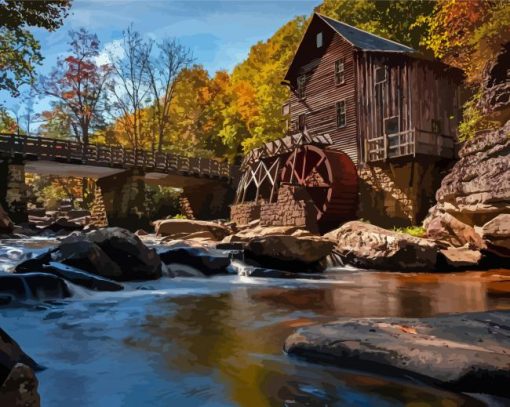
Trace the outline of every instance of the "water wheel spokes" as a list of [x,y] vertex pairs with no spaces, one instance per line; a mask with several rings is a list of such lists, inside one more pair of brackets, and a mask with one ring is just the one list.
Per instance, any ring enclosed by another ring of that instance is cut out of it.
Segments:
[[304,186],[317,211],[317,220],[320,226],[335,225],[335,222],[347,219],[353,219],[356,213],[358,197],[358,179],[356,167],[348,155],[341,151],[310,145],[304,145],[294,151],[287,159],[281,174],[281,181]]
[[310,145],[307,145],[295,150],[287,160],[282,175],[282,181],[293,183],[304,186],[307,190],[313,202],[318,214],[318,219],[322,216],[326,208],[325,205],[331,192],[332,180],[332,175],[327,158],[322,149]]

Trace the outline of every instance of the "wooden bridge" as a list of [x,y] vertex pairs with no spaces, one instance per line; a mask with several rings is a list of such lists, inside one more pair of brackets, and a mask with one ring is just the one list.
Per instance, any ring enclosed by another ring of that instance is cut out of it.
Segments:
[[155,172],[196,177],[214,178],[218,180],[231,181],[234,176],[234,168],[227,163],[223,163],[212,159],[187,157],[172,153],[147,151],[140,149],[134,150],[118,146],[95,144],[86,145],[73,141],[32,136],[0,133],[0,153],[9,156],[20,156],[28,160],[44,160],[101,167],[106,167],[124,169],[138,169],[148,172]]

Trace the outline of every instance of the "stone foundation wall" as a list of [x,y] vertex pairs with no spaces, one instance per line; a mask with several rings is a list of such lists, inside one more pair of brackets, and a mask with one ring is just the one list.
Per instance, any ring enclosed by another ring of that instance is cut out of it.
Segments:
[[261,209],[261,204],[252,202],[243,203],[231,206],[231,220],[238,225],[246,225],[255,220],[260,219]]
[[4,208],[15,223],[24,222],[28,220],[27,209],[27,187],[25,183],[25,167],[23,163],[18,160],[12,160],[8,158],[2,159],[0,157],[0,203]]
[[263,226],[294,226],[303,228],[314,232],[318,231],[318,227],[316,217],[316,211],[313,203],[309,195],[304,187],[286,184],[282,184],[279,189],[278,194],[278,198],[276,203],[266,204],[262,205],[260,211],[260,224]]
[[437,162],[423,162],[416,160],[412,162],[407,162],[399,164],[366,165],[358,170],[360,181],[360,205],[358,209],[358,217],[379,226],[386,227],[420,225],[427,213],[429,208],[435,204],[435,193],[439,186],[444,172],[447,168],[445,163]]
[[189,200],[187,196],[182,196],[179,198],[179,202],[181,213],[182,215],[186,216],[187,219],[195,219],[195,215],[194,214],[193,209]]
[[229,186],[218,183],[210,183],[208,184],[192,186],[183,188],[182,197],[186,198],[192,211],[193,215],[196,219],[209,220],[228,218],[229,212],[229,205],[233,199],[233,189]]
[[96,185],[94,193],[94,199],[91,205],[91,215],[89,224],[98,227],[108,227],[108,220],[106,212],[105,204],[103,198],[102,192],[100,187]]

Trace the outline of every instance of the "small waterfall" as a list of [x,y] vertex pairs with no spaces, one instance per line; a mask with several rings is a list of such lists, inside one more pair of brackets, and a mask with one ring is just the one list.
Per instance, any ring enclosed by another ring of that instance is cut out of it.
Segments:
[[329,255],[321,262],[324,268],[327,269],[338,267],[342,267],[346,265],[345,264],[339,253],[338,253],[334,251]]
[[235,259],[233,261],[232,259],[230,266],[229,265],[229,270],[231,270],[232,274],[236,274],[240,276],[245,276],[249,275],[248,270],[254,267],[245,264],[243,261]]

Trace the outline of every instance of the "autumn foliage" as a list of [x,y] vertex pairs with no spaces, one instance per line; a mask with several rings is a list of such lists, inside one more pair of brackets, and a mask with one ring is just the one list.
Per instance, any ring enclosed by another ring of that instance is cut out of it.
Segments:
[[[247,57],[230,72],[209,73],[203,66],[193,65],[190,53],[175,40],[165,39],[159,43],[145,39],[131,27],[124,32],[123,53],[138,63],[129,65],[129,59],[112,59],[110,65],[98,66],[96,58],[100,49],[97,37],[87,31],[72,35],[69,55],[63,59],[46,83],[46,93],[54,98],[53,111],[43,113],[47,121],[40,129],[49,133],[74,134],[79,140],[115,144],[158,151],[172,151],[187,155],[199,155],[235,161],[249,150],[286,134],[286,120],[281,109],[288,97],[288,89],[280,84],[310,19],[309,17],[295,17],[285,24],[269,39],[253,45]],[[503,0],[418,0],[414,1],[398,0],[325,0],[314,10],[381,36],[412,46],[427,55],[464,70],[471,97],[465,107],[465,118],[460,128],[462,137],[468,137],[476,130],[490,125],[477,109],[477,91],[485,65],[510,38],[510,2]]]

